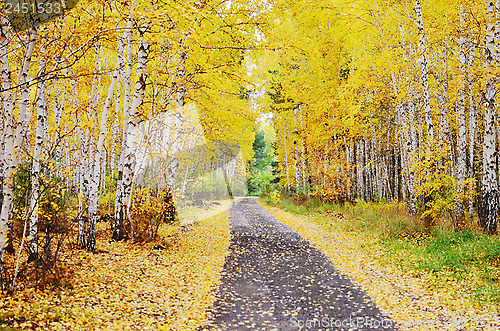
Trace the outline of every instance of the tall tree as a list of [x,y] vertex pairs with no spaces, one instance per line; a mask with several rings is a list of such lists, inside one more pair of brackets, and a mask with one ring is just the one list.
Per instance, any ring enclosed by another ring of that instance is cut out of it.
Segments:
[[486,15],[485,54],[486,83],[484,91],[484,104],[485,108],[484,121],[483,166],[482,170],[481,193],[479,211],[480,222],[487,233],[492,234],[496,233],[497,227],[499,203],[499,192],[496,171],[495,148],[496,150],[496,124],[495,120],[496,108],[496,95],[495,78],[493,72],[495,68],[495,4],[493,0],[485,0]]

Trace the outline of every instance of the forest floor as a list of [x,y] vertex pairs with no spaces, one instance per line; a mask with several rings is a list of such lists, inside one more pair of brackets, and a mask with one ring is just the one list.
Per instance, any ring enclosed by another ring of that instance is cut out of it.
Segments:
[[215,299],[214,293],[219,284],[220,276],[227,255],[230,237],[227,210],[230,200],[221,202],[221,206],[208,211],[209,217],[187,226],[161,226],[159,234],[161,239],[154,243],[132,245],[128,242],[115,242],[109,239],[111,234],[107,223],[99,223],[97,253],[90,253],[83,250],[73,251],[72,260],[64,260],[73,272],[67,284],[43,290],[29,289],[19,290],[10,295],[0,294],[0,330],[171,330],[194,330],[205,323],[208,317],[208,309]]
[[298,233],[326,255],[337,269],[366,291],[380,309],[404,329],[417,330],[500,330],[500,317],[496,305],[480,305],[467,291],[467,279],[461,282],[451,277],[444,277],[432,272],[427,273],[423,272],[415,273],[404,271],[385,259],[384,248],[377,237],[361,229],[353,229],[347,231],[343,223],[352,221],[346,214],[333,213],[326,218],[313,212],[305,215],[299,215],[266,205],[265,207],[272,215]]

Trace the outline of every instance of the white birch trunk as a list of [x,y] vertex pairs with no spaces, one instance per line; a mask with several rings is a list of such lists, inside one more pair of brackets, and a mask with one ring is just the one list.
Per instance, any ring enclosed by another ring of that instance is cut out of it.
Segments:
[[128,133],[125,152],[125,158],[123,170],[123,193],[127,202],[127,208],[126,213],[131,225],[131,241],[134,242],[134,235],[133,222],[130,213],[130,206],[131,202],[129,197],[131,196],[133,182],[132,181],[133,176],[134,146],[137,125],[139,124],[140,118],[137,113],[138,108],[143,104],[144,100],[147,74],[146,69],[148,60],[149,48],[148,42],[142,38],[143,33],[145,32],[141,31],[141,40],[138,53],[138,63],[137,68],[138,78],[135,84],[135,90],[130,109],[130,118],[128,124]]
[[26,110],[30,101],[30,93],[29,86],[30,80],[28,76],[29,74],[29,69],[38,34],[37,28],[32,28],[29,35],[29,41],[25,53],[21,70],[19,74],[21,87],[20,88],[21,92],[19,106],[19,113],[17,123],[15,128],[14,143],[14,153],[12,158],[15,168],[18,164],[25,135]]
[[42,56],[40,60],[39,69],[39,76],[36,106],[37,121],[35,143],[33,154],[33,160],[31,176],[31,193],[30,204],[31,218],[30,218],[28,243],[29,261],[35,260],[38,255],[38,214],[40,199],[40,167],[42,147],[45,135],[44,133],[46,117],[45,112],[45,89],[46,81],[44,76],[46,62],[44,56],[45,50],[41,49]]
[[[465,107],[465,87],[466,75],[465,68],[466,64],[465,49],[466,44],[465,36],[462,34],[459,41],[459,65],[461,80],[458,93],[457,110],[457,178],[459,182],[458,193],[462,194],[464,190],[464,186],[466,175],[466,163],[467,143],[466,130]],[[455,225],[462,228],[465,224],[465,217],[463,201],[459,197],[455,204]],[[462,23],[464,23],[464,13],[462,13]]]
[[12,162],[13,146],[14,146],[13,127],[14,105],[12,100],[10,75],[11,75],[8,58],[8,44],[9,36],[7,36],[7,20],[4,16],[0,16],[0,31],[1,35],[0,46],[0,69],[1,81],[3,92],[3,106],[5,122],[4,125],[5,130],[4,135],[4,175],[3,198],[0,215],[0,289],[3,285],[3,264],[8,235],[8,224],[11,217],[13,194],[13,183],[12,183],[15,167]]
[[295,183],[296,194],[299,194],[301,191],[301,187],[300,173],[298,165],[298,160],[299,156],[297,134],[297,108],[295,108],[294,111],[294,130],[293,134],[294,138],[293,140],[294,144],[294,151],[293,157],[294,161]]
[[125,33],[124,42],[126,39],[127,45],[126,70],[123,76],[124,94],[123,123],[122,143],[121,145],[119,162],[117,167],[118,171],[117,187],[115,197],[114,220],[113,234],[112,237],[115,240],[121,240],[124,236],[124,231],[123,226],[125,207],[127,204],[126,198],[124,194],[123,181],[123,175],[129,130],[128,125],[130,116],[131,94],[131,81],[133,61],[133,14],[131,13],[127,22],[127,29]]
[[[469,110],[469,178],[475,178],[474,163],[474,159],[475,155],[474,151],[475,143],[476,119],[476,111],[473,93],[473,80],[472,67],[474,59],[474,50],[472,46],[470,40],[469,42],[468,70],[468,76]],[[473,199],[470,199],[468,208],[470,221],[472,223],[474,219],[474,203]],[[469,188],[471,191],[474,190],[474,184],[471,183]]]
[[415,0],[415,9],[417,20],[418,31],[419,39],[419,46],[421,54],[421,67],[422,91],[423,95],[424,111],[425,121],[427,129],[427,134],[430,139],[434,139],[434,132],[432,118],[431,113],[430,94],[429,83],[428,62],[428,58],[426,44],[426,39],[422,15],[421,0]]
[[[101,171],[103,150],[106,134],[108,130],[108,116],[119,73],[123,64],[122,62],[123,58],[122,56],[118,56],[116,66],[113,72],[106,99],[102,110],[100,124],[100,128],[97,145],[94,153],[93,172],[90,183],[89,201],[88,208],[88,215],[89,219],[87,235],[86,249],[90,251],[95,251],[96,233],[96,228],[98,216],[99,184],[101,180]],[[118,54],[120,54],[124,51],[119,43]]]
[[308,174],[306,167],[306,151],[305,153],[306,145],[306,140],[305,135],[306,133],[304,129],[303,116],[303,108],[301,103],[299,106],[300,114],[299,112],[300,120],[300,128],[302,133],[301,146],[301,152],[302,156],[301,160],[302,182],[302,187],[303,189],[305,194],[308,194],[307,180]]
[[483,163],[479,215],[480,223],[487,234],[496,234],[497,226],[499,195],[496,173],[495,151],[496,147],[495,102],[495,78],[490,71],[494,70],[495,62],[495,6],[493,0],[485,0],[486,12],[486,33],[485,56],[486,78],[486,85],[484,93],[485,110],[484,119]]
[[417,131],[414,124],[415,122],[415,101],[411,99],[413,97],[410,90],[410,99],[408,103],[408,114],[405,115],[405,118],[409,121],[407,122],[409,129],[409,138],[406,142],[406,149],[408,157],[408,166],[408,210],[410,214],[415,215],[416,213],[416,207],[415,188],[416,186],[414,172],[410,167],[414,161],[415,155],[417,148]]
[[287,181],[286,188],[287,193],[290,193],[290,181],[289,170],[288,155],[287,144],[286,129],[285,120],[283,117],[283,128],[284,148],[284,163]]

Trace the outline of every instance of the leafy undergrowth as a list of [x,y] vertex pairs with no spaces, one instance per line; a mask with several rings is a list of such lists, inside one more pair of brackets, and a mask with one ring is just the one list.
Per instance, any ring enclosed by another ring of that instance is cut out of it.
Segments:
[[[337,211],[326,210],[330,215],[311,213],[298,206],[293,207],[299,215],[272,206],[265,206],[276,218],[289,226],[324,252],[336,267],[366,290],[377,305],[405,329],[414,330],[452,330],[467,329],[498,330],[500,326],[500,318],[494,305],[486,305],[475,298],[470,291],[470,284],[482,284],[481,280],[476,278],[479,273],[472,273],[459,280],[446,269],[436,272],[423,269],[419,272],[409,272],[409,268],[401,268],[396,265],[398,261],[405,260],[408,266],[413,263],[402,254],[395,256],[388,254],[388,246],[378,231],[368,231],[362,227],[353,227],[350,217]],[[397,225],[387,225],[392,227]]]
[[[98,240],[96,254],[79,251],[76,263],[76,271],[69,286],[56,288],[51,291],[37,291],[33,289],[16,292],[12,295],[0,297],[0,329],[9,328],[16,330],[36,329],[47,330],[193,330],[198,328],[208,320],[208,309],[215,299],[214,292],[220,281],[220,276],[228,249],[230,236],[227,211],[183,228],[170,226],[162,227],[159,234],[163,238],[161,243],[153,243],[142,245],[132,245],[127,242],[115,242],[107,240]],[[103,232],[106,225],[100,224]]]
[[347,204],[343,205],[323,203],[312,198],[301,205],[285,199],[278,202],[279,207],[300,215],[314,213],[316,223],[329,226],[332,219],[345,219],[336,223],[346,231],[363,231],[378,239],[383,246],[384,255],[380,259],[381,263],[394,264],[403,270],[418,275],[422,273],[432,273],[442,280],[429,285],[429,287],[438,287],[450,280],[460,283],[466,296],[477,305],[496,305],[500,300],[500,236],[488,236],[473,228],[460,231],[455,231],[445,224],[431,229],[426,228],[420,220],[407,214],[395,204],[371,203],[359,201],[355,204]]

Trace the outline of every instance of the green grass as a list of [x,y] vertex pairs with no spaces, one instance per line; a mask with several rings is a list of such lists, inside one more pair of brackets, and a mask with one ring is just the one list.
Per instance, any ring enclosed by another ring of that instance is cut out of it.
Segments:
[[[466,285],[469,295],[475,297],[484,303],[500,303],[500,236],[488,236],[476,230],[468,230],[456,231],[446,228],[437,228],[427,229],[419,219],[408,215],[399,207],[395,204],[369,203],[359,201],[355,204],[348,204],[340,205],[324,203],[315,199],[296,202],[289,198],[282,198],[276,206],[298,215],[314,215],[310,219],[326,227],[335,227],[344,231],[361,231],[371,234],[381,245],[385,249],[380,262],[396,265],[405,271],[418,275],[422,273],[431,273],[436,275],[438,280],[431,287],[441,287],[440,280],[454,280]],[[272,201],[264,200],[268,204],[273,205]],[[339,217],[340,213],[345,216]]]

